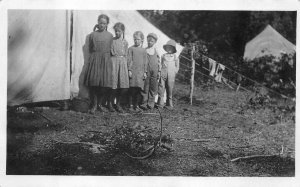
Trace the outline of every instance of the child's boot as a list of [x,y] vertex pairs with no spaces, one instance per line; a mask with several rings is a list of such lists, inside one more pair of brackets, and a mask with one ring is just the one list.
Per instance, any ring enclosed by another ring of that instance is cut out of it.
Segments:
[[140,104],[140,108],[144,110],[147,110],[148,108],[146,103],[145,103],[141,105]]
[[120,103],[117,103],[116,106],[116,111],[120,113],[124,113],[124,112],[121,106],[120,107]]
[[132,97],[129,97],[128,102],[128,109],[130,112],[134,112],[133,106],[132,103],[132,99],[133,101]]
[[97,105],[93,105],[92,108],[91,108],[89,113],[91,114],[95,114],[96,108],[97,110]]
[[113,106],[111,102],[108,102],[108,106],[109,112],[115,112],[115,108],[114,110]]
[[163,99],[160,97],[159,97],[157,102],[157,106],[160,108],[163,108],[164,106]]
[[169,105],[168,103],[169,107],[173,108],[173,104],[172,99],[169,99]]
[[98,100],[97,99],[97,95],[94,94],[93,97],[92,106],[89,112],[89,113],[94,114],[95,114],[96,109],[97,111],[97,106]]
[[133,105],[129,105],[129,109],[128,107],[129,112],[135,112]]

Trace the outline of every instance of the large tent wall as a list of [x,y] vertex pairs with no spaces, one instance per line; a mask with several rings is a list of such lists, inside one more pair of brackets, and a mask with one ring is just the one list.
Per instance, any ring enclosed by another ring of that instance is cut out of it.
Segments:
[[69,51],[70,47],[70,11],[64,10],[8,10],[8,70],[7,93],[7,105],[18,105],[24,103],[66,99],[70,99],[70,55]]
[[[86,38],[92,32],[95,25],[100,14],[107,14],[110,18],[110,22],[107,30],[114,34],[113,25],[117,22],[121,22],[125,24],[125,38],[128,42],[130,46],[133,45],[133,33],[138,30],[144,32],[145,38],[143,47],[147,46],[146,36],[150,33],[154,33],[158,35],[158,40],[156,46],[160,55],[164,53],[163,46],[170,38],[140,15],[137,11],[129,10],[100,11],[86,10],[8,10],[8,83],[7,87],[8,93],[8,105],[17,105],[32,102],[69,99],[77,96],[85,98],[88,97],[88,90],[83,84],[83,79],[89,55],[86,46]],[[177,45],[177,56],[181,51],[183,46]]]
[[[131,10],[112,10],[100,11],[84,10],[86,11],[78,10],[73,10],[73,28],[72,51],[72,68],[71,91],[71,96],[77,96],[84,98],[88,97],[88,90],[83,84],[84,71],[85,71],[89,55],[86,46],[89,46],[84,42],[86,42],[86,38],[92,31],[95,25],[100,14],[106,14],[110,18],[110,22],[108,26],[108,31],[114,34],[113,25],[118,22],[122,22],[125,26],[125,38],[128,42],[129,46],[133,45],[133,33],[136,31],[142,31],[145,37],[143,47],[147,47],[147,41],[146,37],[149,33],[153,33],[157,34],[158,38],[156,46],[159,54],[165,53],[163,46],[170,38],[164,34],[164,33],[154,26],[141,15],[137,11]],[[177,55],[179,55],[183,47],[177,44]]]

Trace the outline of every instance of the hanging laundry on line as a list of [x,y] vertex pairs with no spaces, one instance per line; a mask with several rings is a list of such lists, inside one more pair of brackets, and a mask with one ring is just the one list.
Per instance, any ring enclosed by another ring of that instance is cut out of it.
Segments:
[[216,69],[215,78],[216,82],[221,82],[222,80],[222,75],[225,69],[225,66],[219,63],[218,64],[218,65]]
[[214,76],[216,71],[216,65],[217,65],[216,61],[215,61],[212,59],[208,58],[209,62],[209,69],[210,73],[209,74],[210,76]]

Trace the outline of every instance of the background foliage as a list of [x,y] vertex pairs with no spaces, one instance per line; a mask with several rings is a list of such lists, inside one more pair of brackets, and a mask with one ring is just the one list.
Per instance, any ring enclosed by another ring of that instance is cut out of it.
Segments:
[[[243,74],[248,77],[253,78],[259,82],[263,82],[269,87],[271,87],[282,93],[289,94],[295,94],[289,89],[284,89],[291,86],[282,84],[290,84],[290,78],[295,84],[295,64],[291,70],[287,65],[289,60],[286,56],[276,63],[270,63],[273,57],[266,57],[245,63],[242,59],[246,43],[252,39],[264,29],[269,24],[284,37],[294,44],[296,44],[296,11],[173,11],[151,10],[140,10],[139,12],[148,20],[169,36],[183,45],[186,43],[199,41],[208,48],[207,56]],[[293,74],[288,74],[292,72]]]

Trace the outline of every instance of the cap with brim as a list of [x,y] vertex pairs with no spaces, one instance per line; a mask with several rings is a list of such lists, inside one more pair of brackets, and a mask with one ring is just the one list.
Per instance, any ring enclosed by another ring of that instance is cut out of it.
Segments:
[[147,38],[150,37],[154,38],[157,42],[158,38],[156,34],[154,33],[149,33],[147,36]]

